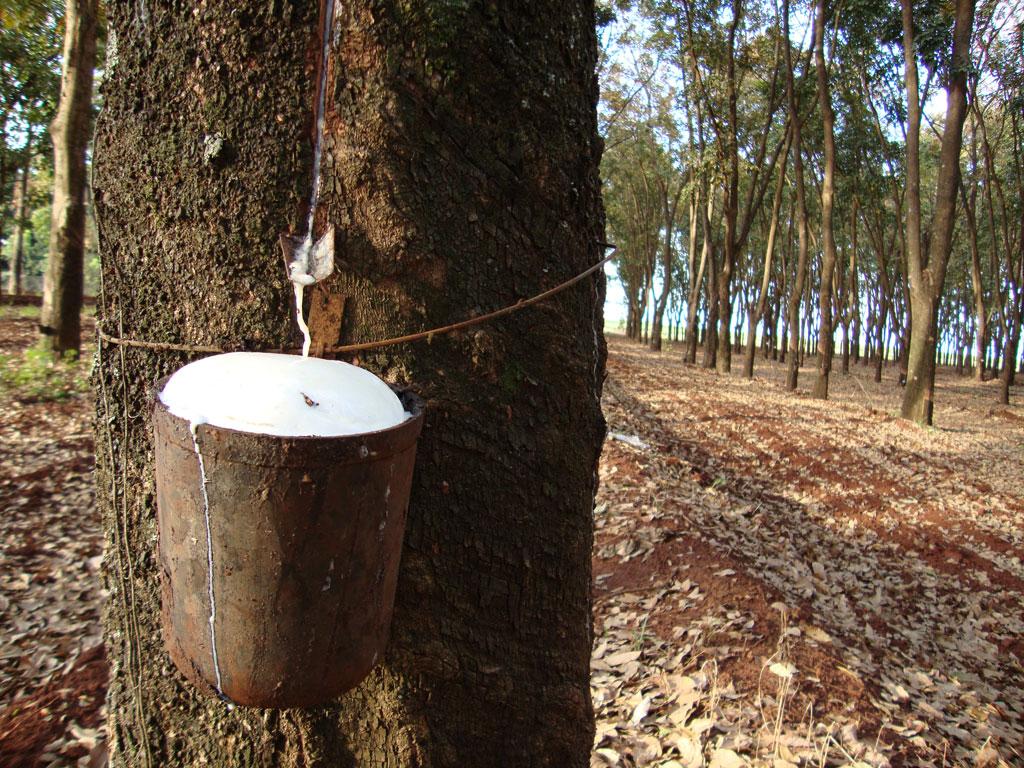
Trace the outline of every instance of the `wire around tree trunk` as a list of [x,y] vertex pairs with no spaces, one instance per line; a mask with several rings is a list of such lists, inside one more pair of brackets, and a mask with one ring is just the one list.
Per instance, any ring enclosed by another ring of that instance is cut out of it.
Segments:
[[[364,342],[326,347],[323,352],[337,354],[357,352],[421,340],[482,324],[513,313],[543,301],[569,288],[600,269],[614,257],[617,246],[603,242],[598,242],[603,249],[612,249],[610,254],[597,263],[560,284],[530,298],[488,313],[434,329],[376,341]],[[111,345],[162,351],[217,354],[235,351],[288,352],[299,351],[299,347],[283,348],[255,347],[241,345],[231,348],[215,345],[196,345],[167,342],[157,342],[110,336],[97,324],[97,333],[100,341]]]

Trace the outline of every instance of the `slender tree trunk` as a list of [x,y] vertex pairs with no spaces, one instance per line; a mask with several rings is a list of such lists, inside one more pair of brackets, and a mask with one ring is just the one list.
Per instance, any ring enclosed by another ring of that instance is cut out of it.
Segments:
[[24,248],[28,191],[27,187],[30,162],[29,155],[26,151],[26,159],[16,183],[14,194],[14,226],[13,235],[14,245],[9,267],[7,291],[12,295],[21,295],[23,290]]
[[749,379],[753,378],[755,350],[756,326],[764,316],[773,263],[773,255],[779,220],[785,177],[785,168],[787,163],[790,141],[787,137],[776,182],[763,264],[762,278],[757,297],[748,315],[748,327],[744,363],[744,376]]
[[[719,301],[719,293],[716,288],[719,279],[718,275],[719,267],[715,245],[712,236],[710,216],[706,216],[704,220],[704,240],[709,244],[708,259],[709,268],[706,274],[706,288],[707,306],[702,367],[710,369],[716,367],[718,347],[717,341],[720,306]],[[709,204],[709,209],[714,208]]]
[[633,339],[636,325],[636,305],[634,299],[627,293],[627,311],[625,329],[626,338]]
[[[473,330],[365,354],[359,364],[415,388],[429,404],[414,479],[389,649],[367,681],[329,706],[308,710],[233,709],[199,694],[169,665],[161,640],[149,411],[152,385],[191,356],[103,345],[97,368],[97,490],[108,538],[107,642],[113,667],[109,698],[114,766],[289,768],[316,766],[587,766],[594,733],[589,688],[592,509],[603,424],[601,414],[603,277],[599,274],[547,303]],[[341,341],[366,341],[434,327],[516,302],[596,264],[604,231],[598,171],[596,47],[593,6],[582,2],[509,7],[449,5],[441,17],[354,0],[338,5],[328,75],[324,175],[315,231],[336,223],[337,273],[314,290],[346,299]],[[101,236],[103,291],[98,315],[103,328],[125,337],[204,344],[279,346],[297,342],[290,295],[276,242],[283,231],[301,231],[311,175],[310,129],[319,54],[319,5],[216,0],[201,5],[151,1],[107,6],[118,43],[96,139],[95,198]]]
[[972,289],[974,303],[973,309],[975,328],[977,359],[974,372],[976,380],[983,381],[984,377],[984,348],[988,334],[987,317],[987,309],[985,303],[981,269],[980,256],[977,239],[977,232],[973,207],[969,202],[965,201],[965,209],[968,221],[968,235],[971,253],[971,267]]
[[[974,374],[977,381],[984,381],[984,348],[988,333],[987,320],[987,310],[985,302],[978,234],[976,210],[977,192],[977,184],[972,178],[969,195],[963,182],[959,186],[964,208],[968,240],[971,256],[971,282],[973,302],[973,319],[975,327],[974,335],[976,355]],[[972,119],[970,150],[971,166],[976,167],[978,163],[977,142],[978,127],[976,119]]]
[[[851,295],[850,299],[852,303],[852,329],[851,352],[854,365],[861,363],[861,335],[862,331],[860,297],[859,263],[857,257],[857,250],[855,246],[851,258]],[[856,234],[856,224],[853,230]]]
[[808,251],[808,228],[803,169],[802,144],[802,131],[795,85],[795,79],[789,33],[789,0],[783,0],[784,46],[787,76],[787,90],[792,131],[792,146],[797,203],[798,260],[788,306],[789,356],[786,385],[791,392],[797,388],[800,362],[800,306],[803,296],[807,269]]
[[739,158],[738,89],[736,79],[736,40],[743,14],[743,0],[731,0],[732,15],[728,35],[726,87],[727,113],[728,117],[727,134],[721,144],[725,147],[728,170],[723,197],[724,236],[722,259],[719,270],[716,274],[717,282],[718,337],[715,367],[719,373],[730,373],[732,350],[731,341],[732,305],[731,289],[732,275],[736,265],[736,253],[738,244]]
[[822,255],[819,289],[819,316],[818,370],[812,396],[819,399],[827,399],[830,373],[832,365],[834,336],[832,304],[833,282],[836,260],[836,247],[833,224],[833,209],[835,189],[835,144],[833,128],[834,121],[824,50],[825,0],[818,0],[815,16],[815,55],[819,105],[823,127],[824,167],[821,191],[821,213]]
[[731,294],[732,274],[735,263],[735,254],[731,241],[734,236],[735,220],[730,227],[729,214],[726,210],[726,227],[724,236],[722,260],[717,273],[717,299],[716,303],[718,320],[717,335],[717,348],[714,368],[720,373],[727,373],[731,372],[732,334],[731,324],[732,308],[732,298]]
[[1014,385],[1017,365],[1017,352],[1020,341],[1022,315],[1019,301],[1015,301],[1010,313],[1009,332],[1007,336],[1003,354],[1004,364],[1000,376],[1000,385],[999,402],[1006,405],[1010,404],[1010,388]]
[[650,278],[649,275],[645,275],[637,310],[638,309],[636,329],[637,334],[636,341],[646,346],[648,338],[647,333],[648,328],[649,282]]
[[686,345],[684,362],[691,364],[696,364],[697,342],[697,330],[698,308],[701,286],[703,282],[708,258],[709,242],[705,237],[703,240],[699,264],[695,272],[695,254],[697,238],[697,217],[705,215],[709,217],[711,212],[703,214],[698,194],[695,193],[690,203],[689,242],[689,268],[688,273],[689,285],[687,299]]
[[681,180],[675,195],[670,194],[667,181],[662,189],[663,207],[663,228],[665,233],[662,249],[662,268],[663,280],[660,293],[655,302],[650,346],[653,351],[662,351],[662,327],[664,314],[667,307],[672,285],[672,270],[674,253],[672,243],[676,215],[678,210],[678,205],[684,186]]
[[908,359],[908,374],[901,412],[902,417],[923,425],[931,425],[933,412],[938,311],[944,285],[946,270],[952,246],[957,193],[959,188],[962,130],[966,112],[966,78],[970,63],[970,45],[974,14],[974,0],[956,0],[951,69],[947,86],[947,110],[940,150],[940,166],[936,186],[935,207],[926,258],[922,252],[921,233],[919,132],[920,124],[920,99],[918,90],[911,0],[901,0],[903,8],[904,50],[909,125],[907,147],[908,197],[908,268],[911,285],[911,336]]
[[[7,191],[7,179],[8,167],[6,153],[0,151],[0,253],[5,243],[4,233],[6,226],[7,202],[6,189]],[[3,129],[6,122],[6,115],[0,112],[0,141],[6,146],[7,136]],[[3,291],[2,281],[0,281],[0,295]]]
[[[785,364],[786,347],[788,339],[786,330],[787,322],[783,306],[787,295],[789,274],[789,266],[792,261],[793,250],[794,208],[795,204],[791,200],[788,218],[786,246],[782,253],[782,261],[780,265],[780,274],[775,299],[773,303],[772,324],[772,348],[771,353],[772,359]],[[786,162],[780,168],[780,173],[785,173]]]
[[[893,359],[897,362],[899,374],[896,381],[899,386],[905,386],[907,377],[913,305],[911,300],[909,274],[907,264],[906,249],[901,253],[900,266],[902,271],[901,280],[901,289],[904,303],[898,308],[892,304],[893,328],[899,331],[893,351]],[[898,319],[897,314],[901,315]]]
[[77,355],[80,349],[80,319],[84,279],[83,268],[85,228],[86,152],[90,135],[93,72],[96,52],[97,0],[67,0],[60,100],[57,113],[50,127],[54,148],[54,186],[47,268],[45,272],[40,330],[51,350],[60,357],[69,352]]
[[[852,202],[850,222],[851,234],[850,255],[848,268],[849,272],[846,283],[846,300],[844,310],[843,327],[844,343],[843,350],[842,371],[845,375],[849,373],[851,356],[855,366],[859,357],[859,307],[858,250],[859,214],[858,216],[859,201],[855,196]],[[851,337],[851,323],[854,327]]]

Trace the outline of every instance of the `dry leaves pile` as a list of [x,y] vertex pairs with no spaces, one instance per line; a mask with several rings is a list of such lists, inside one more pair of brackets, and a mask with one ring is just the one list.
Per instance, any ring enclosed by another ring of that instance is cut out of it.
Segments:
[[847,378],[834,372],[833,401],[822,403],[782,391],[777,366],[755,383],[681,366],[677,354],[655,355],[613,340],[605,405],[610,429],[635,440],[610,439],[603,460],[595,558],[596,641],[593,691],[600,722],[594,765],[942,765],[987,766],[1024,764],[1024,622],[1024,519],[1024,421],[1019,407],[991,412],[991,388],[952,378],[940,389],[936,429],[922,430],[892,418],[900,392],[889,382],[876,386],[862,370]]
[[[107,671],[101,644],[100,613],[103,597],[99,573],[103,543],[92,490],[92,433],[88,398],[59,402],[22,403],[5,392],[0,401],[0,540],[0,699],[0,764],[13,767],[25,765],[96,766],[104,763],[102,723]],[[16,347],[34,336],[34,321],[21,317],[3,322],[3,347]]]

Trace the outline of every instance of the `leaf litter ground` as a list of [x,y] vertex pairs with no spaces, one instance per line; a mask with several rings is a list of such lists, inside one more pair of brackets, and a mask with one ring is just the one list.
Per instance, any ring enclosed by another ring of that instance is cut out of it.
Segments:
[[[891,377],[876,385],[866,368],[855,366],[851,376],[833,372],[833,399],[826,403],[783,391],[783,366],[760,361],[755,382],[682,365],[679,350],[657,354],[612,337],[605,402],[610,434],[602,459],[594,560],[595,640],[592,686],[598,725],[593,766],[957,766],[1024,765],[1024,658],[1022,594],[1024,583],[1024,409],[995,405],[996,385],[943,374],[937,398],[935,429],[923,429],[894,418],[901,394]],[[814,371],[803,370],[802,384],[811,385]]]
[[[55,402],[31,398],[26,401],[0,387],[0,590],[0,765],[10,768],[33,766],[102,766],[105,762],[103,730],[107,669],[101,640],[100,609],[104,595],[100,582],[102,537],[92,489],[93,447],[90,398],[82,396]],[[22,309],[0,308],[0,353],[13,366],[18,355],[36,340],[37,319]],[[92,324],[87,319],[84,335],[91,336]]]
[[[753,383],[681,365],[677,349],[659,355],[612,337],[605,407],[609,423],[596,516],[592,689],[597,720],[593,766],[950,766],[1024,765],[1024,644],[1022,640],[1024,409],[994,406],[995,386],[943,375],[935,414],[939,429],[922,430],[893,418],[900,392],[891,379],[875,385],[864,368],[833,376],[833,400],[826,404],[782,391],[782,367],[761,361]],[[92,493],[91,400],[81,396],[62,403],[21,402],[0,392],[0,500],[6,513],[0,521],[0,764],[7,766],[103,766],[106,671],[100,637],[102,535]],[[0,320],[0,353],[17,352],[34,339],[34,320],[7,312]]]

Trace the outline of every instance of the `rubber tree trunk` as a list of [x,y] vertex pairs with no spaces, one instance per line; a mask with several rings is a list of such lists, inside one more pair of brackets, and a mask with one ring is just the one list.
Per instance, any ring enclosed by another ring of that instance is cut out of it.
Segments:
[[702,238],[702,245],[699,266],[694,270],[697,235],[697,216],[702,221],[712,215],[711,209],[712,203],[710,199],[705,205],[707,212],[702,209],[699,191],[694,193],[690,203],[689,240],[689,265],[688,276],[689,284],[687,300],[686,343],[684,362],[695,365],[698,343],[698,308],[701,288],[706,270],[709,252],[709,241],[706,237]]
[[718,266],[715,245],[710,239],[710,227],[705,229],[705,236],[710,243],[709,254],[709,268],[706,275],[706,291],[707,302],[702,362],[702,367],[706,369],[715,368],[718,350],[718,331],[720,307],[718,298],[719,294],[716,288],[718,281]]
[[[793,171],[797,202],[798,258],[788,306],[788,325],[789,331],[788,348],[789,356],[786,383],[787,389],[791,391],[797,389],[800,360],[800,304],[803,294],[807,270],[808,250],[808,227],[802,151],[802,134],[798,99],[797,101],[791,45],[784,45],[787,76],[787,92],[792,133]],[[783,0],[784,39],[789,41],[789,1]]]
[[969,241],[971,253],[971,272],[973,307],[973,317],[975,325],[976,362],[974,368],[974,376],[977,381],[984,381],[984,350],[988,335],[987,314],[982,277],[980,258],[973,208],[973,194],[971,200],[965,199],[965,212],[967,216]]
[[14,208],[13,247],[9,267],[7,291],[12,295],[21,295],[23,288],[25,229],[27,217],[28,178],[30,160],[26,159],[25,163],[17,180],[14,192]]
[[1012,290],[1010,294],[1010,302],[1016,302],[1009,316],[1010,322],[1009,329],[1003,353],[1004,363],[1000,376],[1000,383],[999,402],[1006,405],[1010,404],[1010,389],[1015,382],[1017,363],[1017,352],[1020,340],[1021,322],[1020,302],[1013,297]]
[[837,253],[833,222],[833,211],[835,191],[835,144],[833,127],[834,119],[825,56],[824,30],[825,24],[825,0],[817,0],[814,25],[816,42],[814,55],[818,88],[818,97],[823,129],[823,177],[821,189],[821,223],[822,255],[818,297],[819,311],[819,328],[817,374],[812,396],[819,399],[827,399],[833,358],[834,338],[832,293]]
[[[845,296],[842,321],[843,329],[842,364],[842,371],[844,375],[849,374],[851,357],[855,365],[859,354],[857,348],[858,344],[859,326],[858,318],[859,310],[859,294],[857,270],[858,238],[858,226],[859,218],[858,214],[859,200],[854,196],[851,207],[850,224],[851,237],[849,250],[848,273],[844,282],[845,288]],[[854,329],[851,335],[851,323]]]
[[639,327],[640,321],[639,317],[638,302],[631,292],[627,296],[627,315],[625,332],[628,339],[634,340],[639,334]]
[[731,372],[732,342],[732,274],[735,264],[735,255],[729,241],[733,236],[733,231],[730,227],[727,219],[721,264],[717,276],[717,311],[718,323],[716,340],[717,348],[715,360],[716,371],[723,374]]
[[[4,243],[4,239],[3,234],[6,229],[7,199],[6,195],[8,166],[7,162],[6,153],[0,153],[0,251]],[[6,145],[7,137],[2,124],[6,122],[6,118],[4,114],[0,112],[0,140]],[[0,281],[0,295],[3,291],[2,281]]]
[[724,162],[728,164],[723,192],[723,217],[724,227],[722,257],[716,277],[718,323],[715,368],[718,373],[729,373],[731,369],[732,347],[732,276],[736,267],[738,244],[739,168],[739,154],[738,88],[736,70],[736,41],[744,10],[742,0],[731,0],[731,19],[728,31],[727,63],[725,84],[728,120],[724,138],[721,142],[725,155]]
[[908,269],[911,287],[911,337],[908,353],[907,382],[901,409],[902,417],[922,425],[931,425],[933,414],[938,307],[941,299],[954,231],[957,193],[959,188],[962,129],[966,114],[966,79],[970,61],[970,45],[974,14],[974,0],[956,0],[951,72],[947,86],[947,110],[940,150],[940,166],[937,179],[932,227],[927,250],[927,264],[923,253],[920,230],[920,167],[919,146],[920,110],[910,0],[901,0],[903,7],[904,47],[909,124],[907,148],[908,188]]
[[[777,232],[785,178],[785,169],[788,157],[790,139],[788,135],[782,154],[782,163],[776,180],[762,271],[762,278],[756,299],[752,304],[748,315],[747,334],[743,374],[746,379],[753,379],[756,341],[756,326],[765,316],[765,309],[772,272],[774,248]],[[765,339],[769,337],[766,324]]]
[[653,300],[653,318],[651,328],[650,348],[655,351],[661,351],[663,342],[662,331],[664,317],[672,287],[674,251],[672,244],[679,201],[685,185],[681,179],[676,192],[672,196],[668,183],[664,181],[661,189],[663,226],[664,232],[661,254],[662,282],[660,293]]
[[[858,251],[854,246],[850,264],[851,274],[851,291],[850,296],[852,319],[852,334],[849,351],[855,366],[861,362],[861,337],[862,327],[860,303],[860,287],[858,257]],[[856,220],[854,220],[854,240],[856,240]]]
[[81,342],[80,317],[84,282],[83,265],[85,230],[86,152],[90,136],[93,75],[96,54],[97,0],[67,0],[65,14],[65,28],[60,99],[57,113],[50,127],[54,150],[54,182],[48,260],[44,280],[40,330],[51,350],[60,357],[69,352],[78,355]]
[[[367,681],[332,705],[312,710],[234,710],[193,690],[171,667],[160,640],[149,400],[152,383],[190,359],[190,355],[103,345],[97,369],[97,489],[108,540],[107,642],[113,670],[108,700],[115,766],[483,766],[587,766],[594,733],[589,687],[592,514],[597,462],[604,429],[601,413],[603,277],[599,273],[547,303],[462,333],[364,355],[359,363],[416,390],[429,404],[419,448],[389,651]],[[449,323],[532,296],[599,261],[604,228],[600,198],[595,29],[592,4],[446,5],[436,14],[356,0],[338,4],[327,83],[327,132],[316,234],[336,225],[336,274],[315,290],[345,300],[341,341],[374,340]],[[104,107],[96,137],[95,200],[100,229],[103,290],[98,317],[105,330],[136,339],[257,346],[295,344],[298,340],[277,238],[304,223],[312,168],[311,129],[319,45],[319,4],[216,0],[200,5],[162,2],[112,4],[107,11],[118,41],[116,62],[107,62]]]

